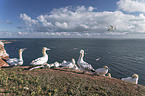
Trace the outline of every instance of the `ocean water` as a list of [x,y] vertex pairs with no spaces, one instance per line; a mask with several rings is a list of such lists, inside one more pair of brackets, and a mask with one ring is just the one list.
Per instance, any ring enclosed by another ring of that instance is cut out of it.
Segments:
[[[12,43],[4,45],[7,52],[10,56],[10,58],[14,57],[18,57],[18,50],[21,48],[28,48],[23,52],[24,64],[22,65],[26,66],[29,65],[31,61],[43,55],[41,51],[44,46],[50,48],[51,50],[47,52],[49,56],[49,60],[48,63],[52,63],[56,61],[58,62],[62,62],[64,60],[69,61],[73,58],[77,61],[80,54],[79,53],[79,52],[82,48],[85,52],[84,60],[89,63],[94,67],[94,69],[100,68],[106,65],[107,66],[112,70],[108,72],[111,73],[112,77],[120,79],[124,77],[132,76],[132,74],[136,74],[135,73],[139,75],[139,84],[144,85],[145,85],[145,39],[74,39],[63,39],[59,38],[55,39],[5,39],[8,40],[12,40]],[[100,61],[96,61],[97,58],[100,58]]]

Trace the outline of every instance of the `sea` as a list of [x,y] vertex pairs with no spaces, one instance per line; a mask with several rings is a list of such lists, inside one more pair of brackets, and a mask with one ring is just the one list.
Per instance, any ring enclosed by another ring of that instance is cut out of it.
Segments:
[[[92,65],[94,69],[101,68],[104,66],[108,66],[111,70],[108,72],[111,73],[112,77],[119,79],[126,77],[130,77],[134,74],[138,74],[139,76],[139,84],[144,85],[145,85],[145,39],[106,39],[82,38],[32,38],[14,39],[8,38],[10,39],[1,39],[4,40],[9,40],[13,43],[5,44],[5,48],[11,59],[12,58],[18,58],[18,50],[21,48],[28,48],[23,52],[23,56],[24,62],[23,66],[29,66],[32,60],[42,56],[42,48],[45,47],[52,49],[46,52],[49,56],[48,64],[49,63],[60,62],[60,64],[63,60],[70,61],[73,57],[77,63],[80,54],[80,50],[84,50],[85,52],[84,61],[85,61]],[[98,62],[95,60],[99,58]]]

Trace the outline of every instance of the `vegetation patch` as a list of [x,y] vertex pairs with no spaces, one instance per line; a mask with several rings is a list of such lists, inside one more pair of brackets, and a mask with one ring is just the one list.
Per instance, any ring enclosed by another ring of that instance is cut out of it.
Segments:
[[43,69],[37,69],[30,71],[29,71],[25,68],[17,67],[19,68],[2,68],[0,71],[0,96],[9,96],[14,95],[14,96],[18,95],[19,96],[23,95],[28,96],[39,96],[44,95],[48,96],[59,95],[63,96],[67,95],[78,96],[82,96],[86,95],[91,96],[119,96],[145,96],[145,86],[140,85],[138,84],[134,84],[122,81],[114,78],[110,78],[101,76],[94,76],[93,74],[87,73],[83,74],[80,72],[70,70],[66,69],[47,69],[49,68]]

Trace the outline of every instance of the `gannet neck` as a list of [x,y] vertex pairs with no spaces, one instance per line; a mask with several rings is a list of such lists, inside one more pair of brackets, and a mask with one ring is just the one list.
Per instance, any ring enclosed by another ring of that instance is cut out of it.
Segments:
[[19,60],[23,60],[22,53],[24,51],[19,50]]
[[47,51],[43,49],[42,52],[43,56],[48,56],[46,52]]
[[75,60],[73,59],[72,58],[72,63],[75,64]]
[[138,79],[140,78],[132,78],[132,82],[136,84],[138,84]]
[[80,53],[79,60],[81,62],[83,62],[84,53]]

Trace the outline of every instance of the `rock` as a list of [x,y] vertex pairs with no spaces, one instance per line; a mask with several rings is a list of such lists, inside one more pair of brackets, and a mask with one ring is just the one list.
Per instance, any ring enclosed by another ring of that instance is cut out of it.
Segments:
[[9,54],[7,54],[6,50],[4,48],[4,43],[0,41],[0,68],[3,66],[8,66],[10,65],[6,63],[5,60],[7,60],[9,58]]
[[0,68],[3,66],[9,66],[4,60],[0,59]]

